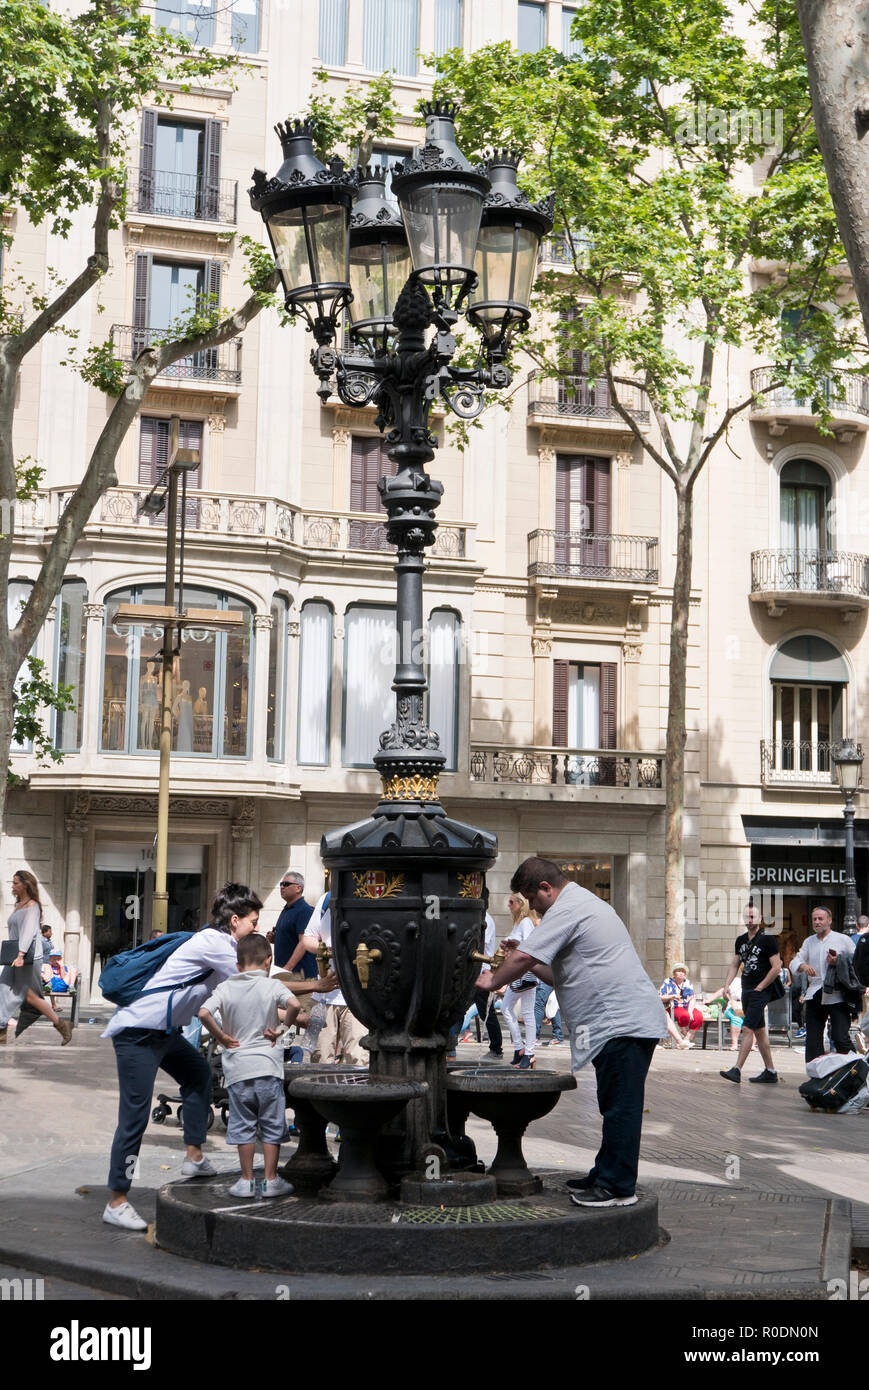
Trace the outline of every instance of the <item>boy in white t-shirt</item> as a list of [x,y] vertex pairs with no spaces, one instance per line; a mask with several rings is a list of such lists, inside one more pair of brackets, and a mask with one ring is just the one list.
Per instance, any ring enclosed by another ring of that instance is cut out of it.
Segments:
[[[276,1174],[280,1147],[286,1128],[286,1102],[284,1088],[283,1051],[275,1048],[278,1022],[293,1023],[299,1011],[299,1002],[282,981],[268,978],[272,955],[267,940],[255,933],[238,942],[239,973],[220,983],[198,1013],[203,1025],[226,1049],[222,1060],[229,1101],[228,1143],[238,1146],[241,1177],[229,1190],[231,1197],[254,1198],[256,1194],[253,1167],[258,1125],[262,1135],[265,1173],[261,1196],[267,1198],[290,1195],[294,1188]],[[212,1017],[219,1009],[222,1027]]]

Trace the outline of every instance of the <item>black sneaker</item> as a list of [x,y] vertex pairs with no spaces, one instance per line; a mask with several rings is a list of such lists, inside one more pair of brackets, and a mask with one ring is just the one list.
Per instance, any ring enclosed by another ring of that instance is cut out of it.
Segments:
[[778,1082],[778,1077],[777,1072],[765,1069],[760,1073],[753,1077],[749,1078],[750,1083],[769,1083],[773,1084]]
[[588,1191],[596,1185],[596,1179],[590,1173],[581,1178],[573,1178],[566,1180],[565,1187],[568,1192],[577,1191]]
[[720,1076],[738,1084],[741,1082],[741,1073],[739,1068],[734,1066],[729,1069],[720,1071]]
[[638,1198],[635,1194],[628,1196],[618,1196],[607,1189],[598,1185],[594,1185],[587,1190],[574,1191],[570,1193],[570,1199],[573,1204],[584,1207],[604,1207],[629,1206],[637,1203]]

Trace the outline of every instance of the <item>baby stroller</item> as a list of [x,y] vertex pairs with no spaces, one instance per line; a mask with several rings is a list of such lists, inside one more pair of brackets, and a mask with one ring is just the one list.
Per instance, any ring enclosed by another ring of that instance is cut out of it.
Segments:
[[[224,1078],[222,1062],[222,1052],[216,1039],[209,1034],[205,1033],[200,1036],[199,1051],[209,1063],[211,1070],[211,1088],[209,1109],[207,1115],[207,1128],[210,1132],[214,1124],[216,1112],[219,1112],[221,1122],[226,1129],[228,1118],[228,1095]],[[183,1125],[183,1107],[180,1094],[170,1095],[159,1092],[157,1096],[158,1103],[151,1112],[151,1118],[155,1123],[163,1124],[168,1116],[172,1114],[172,1105],[177,1105],[176,1117],[179,1125]]]

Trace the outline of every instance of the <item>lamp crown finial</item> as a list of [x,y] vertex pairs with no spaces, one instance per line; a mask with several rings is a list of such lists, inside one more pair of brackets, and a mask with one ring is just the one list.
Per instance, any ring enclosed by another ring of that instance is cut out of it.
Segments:
[[385,181],[388,170],[385,166],[368,163],[364,166],[357,166],[357,180],[360,185],[364,183],[381,183],[385,185]]
[[304,118],[288,116],[285,122],[279,122],[273,127],[282,145],[289,140],[300,138],[307,138],[313,140],[314,132],[313,127],[309,121]]
[[522,159],[522,151],[514,148],[505,147],[493,149],[487,163],[491,166],[500,166],[518,169]]
[[457,102],[444,99],[440,99],[422,103],[422,113],[426,118],[433,117],[450,120],[454,122],[460,108]]

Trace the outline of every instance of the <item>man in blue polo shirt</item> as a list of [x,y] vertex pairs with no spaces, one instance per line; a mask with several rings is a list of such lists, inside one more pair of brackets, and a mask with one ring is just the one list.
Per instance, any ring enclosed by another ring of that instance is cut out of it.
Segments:
[[284,905],[274,930],[274,963],[277,968],[291,972],[301,972],[303,978],[314,978],[317,974],[316,959],[307,952],[303,943],[304,933],[314,909],[304,899],[304,876],[292,869],[283,875],[280,885],[280,890]]

